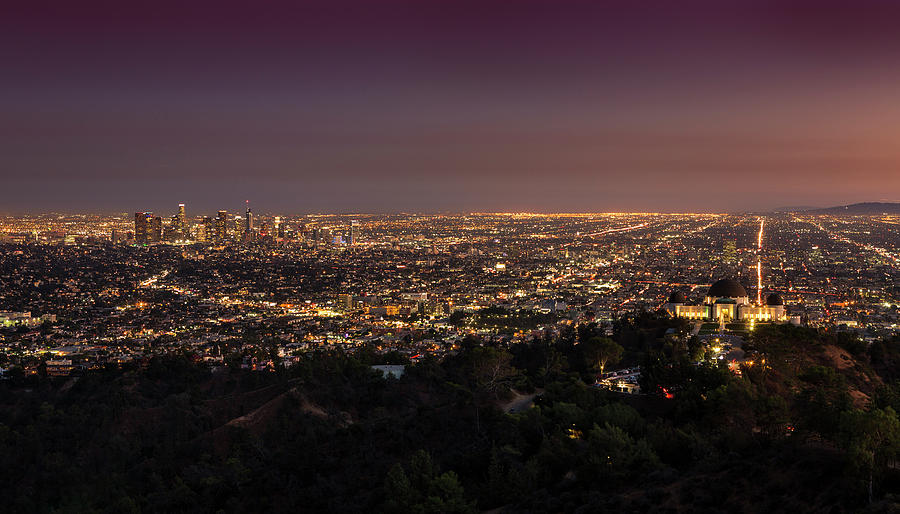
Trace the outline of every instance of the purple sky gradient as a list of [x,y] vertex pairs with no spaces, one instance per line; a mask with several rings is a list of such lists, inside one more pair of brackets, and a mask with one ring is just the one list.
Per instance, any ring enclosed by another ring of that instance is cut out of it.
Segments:
[[195,214],[221,209],[239,210],[247,198],[261,212],[507,211],[740,211],[792,205],[830,205],[873,200],[900,201],[900,3],[890,1],[818,2],[690,2],[440,1],[390,2],[21,2],[0,12],[0,211],[168,211],[184,201]]

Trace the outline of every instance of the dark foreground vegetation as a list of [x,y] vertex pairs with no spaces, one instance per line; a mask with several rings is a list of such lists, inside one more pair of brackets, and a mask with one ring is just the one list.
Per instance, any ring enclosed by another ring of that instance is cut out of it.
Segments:
[[892,512],[900,508],[898,461],[900,438],[899,340],[863,344],[852,337],[787,326],[757,328],[747,345],[757,360],[738,375],[714,363],[697,363],[697,344],[664,333],[681,327],[674,321],[647,315],[620,321],[614,335],[622,365],[643,364],[645,396],[625,396],[592,387],[602,342],[588,325],[553,339],[503,349],[468,338],[459,353],[440,362],[427,359],[409,368],[401,379],[386,379],[369,366],[385,360],[366,349],[352,355],[309,353],[299,364],[269,374],[228,368],[214,373],[185,354],[155,359],[145,365],[88,374],[78,379],[20,378],[0,383],[0,492],[4,512],[475,512],[494,509],[510,512]]

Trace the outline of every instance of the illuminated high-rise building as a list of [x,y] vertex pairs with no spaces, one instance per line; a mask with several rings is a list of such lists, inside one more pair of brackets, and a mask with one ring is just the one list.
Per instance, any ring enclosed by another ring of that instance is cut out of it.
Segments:
[[197,237],[199,241],[204,242],[210,242],[214,239],[215,233],[215,227],[213,219],[207,216],[204,216],[199,224]]
[[173,221],[174,227],[173,231],[178,239],[183,240],[188,239],[187,234],[186,214],[185,209],[185,204],[179,204],[178,212],[175,216]]
[[732,266],[736,265],[737,261],[736,257],[737,253],[736,240],[729,240],[724,242],[723,249],[723,256],[726,264]]
[[134,225],[135,243],[138,244],[146,244],[150,242],[151,221],[153,217],[151,212],[136,212]]
[[119,244],[127,242],[127,233],[120,231],[122,230],[112,229],[111,236],[111,242],[115,244]]
[[248,200],[245,216],[245,224],[244,231],[248,234],[252,232],[253,228],[253,215],[251,210],[249,206],[249,202]]
[[349,245],[353,245],[357,244],[358,240],[359,223],[358,220],[351,220],[350,232],[349,237]]
[[150,229],[148,242],[155,243],[162,242],[163,228],[162,217],[157,216],[150,219]]
[[244,218],[236,214],[229,222],[229,228],[228,232],[234,237],[240,236],[243,232],[244,228]]
[[182,232],[179,227],[180,223],[177,214],[170,216],[169,224],[164,227],[163,234],[163,240],[173,242],[183,239]]
[[218,211],[218,215],[215,219],[215,241],[220,242],[225,241],[228,233],[227,229],[228,221],[228,216],[227,211],[222,210]]

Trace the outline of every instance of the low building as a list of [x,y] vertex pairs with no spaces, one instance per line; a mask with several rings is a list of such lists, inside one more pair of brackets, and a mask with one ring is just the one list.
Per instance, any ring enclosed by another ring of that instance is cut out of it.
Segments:
[[73,369],[73,361],[69,359],[61,359],[59,360],[50,360],[46,361],[46,371],[48,376],[55,377],[67,376],[70,375]]
[[404,375],[405,369],[405,365],[372,365],[372,369],[378,370],[382,372],[385,378],[392,377],[398,379]]

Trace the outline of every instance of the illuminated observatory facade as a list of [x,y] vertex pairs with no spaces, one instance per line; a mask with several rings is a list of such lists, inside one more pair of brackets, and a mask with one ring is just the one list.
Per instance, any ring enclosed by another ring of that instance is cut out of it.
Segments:
[[722,279],[712,284],[700,305],[688,305],[684,294],[679,291],[672,292],[665,306],[665,310],[675,317],[700,320],[749,321],[782,321],[786,320],[784,305],[780,295],[773,293],[766,297],[764,305],[752,305],[747,292],[740,283],[732,279]]

